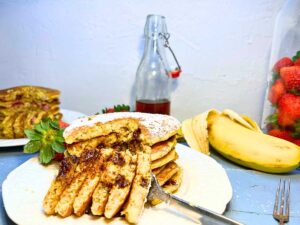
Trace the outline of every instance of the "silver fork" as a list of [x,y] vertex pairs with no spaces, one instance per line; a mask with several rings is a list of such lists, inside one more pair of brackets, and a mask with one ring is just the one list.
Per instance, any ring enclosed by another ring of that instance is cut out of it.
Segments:
[[196,206],[185,201],[171,194],[166,193],[160,186],[158,183],[154,174],[151,174],[151,187],[148,196],[148,200],[157,199],[159,199],[167,203],[168,205],[173,207],[197,223],[215,225],[243,225],[243,224],[226,217],[220,214],[218,214],[210,210],[206,209],[202,207]]
[[[273,216],[279,223],[281,225],[289,221],[289,215],[290,195],[290,180],[289,178],[288,182],[285,180],[281,181],[281,179],[280,179],[278,187],[276,193],[275,201],[274,205]],[[287,182],[287,186],[286,188],[286,184]]]

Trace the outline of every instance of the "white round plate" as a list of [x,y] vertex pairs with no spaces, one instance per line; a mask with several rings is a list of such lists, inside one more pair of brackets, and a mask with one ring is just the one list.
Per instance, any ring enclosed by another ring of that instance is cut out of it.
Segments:
[[[85,214],[81,217],[71,216],[63,219],[57,216],[47,216],[43,213],[42,204],[43,199],[52,181],[57,173],[58,165],[54,164],[46,167],[41,165],[36,158],[32,158],[11,172],[2,185],[2,191],[4,206],[9,217],[16,223],[20,225],[55,225],[59,224],[64,225],[91,225],[95,224],[99,225],[108,224],[105,219]],[[223,213],[227,204],[232,199],[232,187],[225,171],[220,164],[213,159],[188,147],[181,144],[177,144],[176,149],[179,156],[178,163],[183,169],[183,180],[180,188],[176,195],[196,205],[204,207],[221,214]],[[194,225],[195,223],[173,210],[169,208],[164,204],[160,204],[155,207],[146,207],[140,219],[139,225],[151,225],[155,224],[164,225],[176,225],[189,224]],[[124,219],[118,218],[114,218],[109,224],[118,225],[129,225]]]
[[[0,147],[5,147],[20,146],[24,145],[30,140],[27,138],[21,138],[17,139],[0,139]],[[61,113],[63,114],[63,121],[68,123],[72,123],[71,122],[79,117],[86,116],[85,114],[79,112],[63,109],[61,109]]]

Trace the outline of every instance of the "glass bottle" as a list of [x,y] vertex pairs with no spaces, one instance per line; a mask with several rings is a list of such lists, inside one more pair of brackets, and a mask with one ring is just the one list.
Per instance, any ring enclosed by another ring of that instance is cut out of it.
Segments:
[[[156,15],[148,15],[147,18],[144,33],[146,41],[145,44],[145,48],[143,56],[136,73],[136,111],[141,112],[165,114],[170,114],[170,104],[171,84],[172,74],[176,76],[176,71],[170,72],[170,68],[166,56],[165,48],[169,48],[174,57],[177,64],[179,64],[168,44],[169,33],[168,33],[164,16]],[[178,65],[179,69],[177,71],[178,76],[180,72],[180,66]]]

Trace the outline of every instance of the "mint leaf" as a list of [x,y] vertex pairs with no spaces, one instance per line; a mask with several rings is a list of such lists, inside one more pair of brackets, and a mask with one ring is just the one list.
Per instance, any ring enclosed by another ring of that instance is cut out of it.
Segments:
[[24,147],[24,153],[34,153],[40,150],[41,146],[41,142],[39,141],[32,140],[28,142]]
[[27,138],[31,139],[32,140],[40,140],[42,136],[41,134],[34,130],[25,129],[24,132]]
[[55,152],[53,151],[51,146],[49,145],[44,145],[40,151],[39,159],[41,163],[46,164],[47,164],[54,158]]
[[59,153],[63,153],[65,150],[64,144],[59,142],[56,142],[56,141],[51,144],[52,149]]

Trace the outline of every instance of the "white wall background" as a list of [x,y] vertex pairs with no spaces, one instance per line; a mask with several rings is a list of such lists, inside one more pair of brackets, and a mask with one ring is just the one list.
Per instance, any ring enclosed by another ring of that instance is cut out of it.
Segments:
[[89,114],[99,111],[105,107],[123,103],[132,103],[132,88],[135,77],[135,73],[143,51],[143,30],[147,14],[161,14],[166,16],[168,29],[171,34],[170,42],[181,64],[184,71],[172,95],[172,114],[181,120],[211,108],[230,108],[250,116],[259,121],[261,117],[266,81],[266,74],[274,24],[276,15],[284,0],[254,0],[250,1],[240,0],[146,0],[142,1],[136,0],[120,1],[88,0],[0,0],[0,89],[25,84],[46,86],[60,89],[62,93],[61,101],[63,108],[76,110]]

